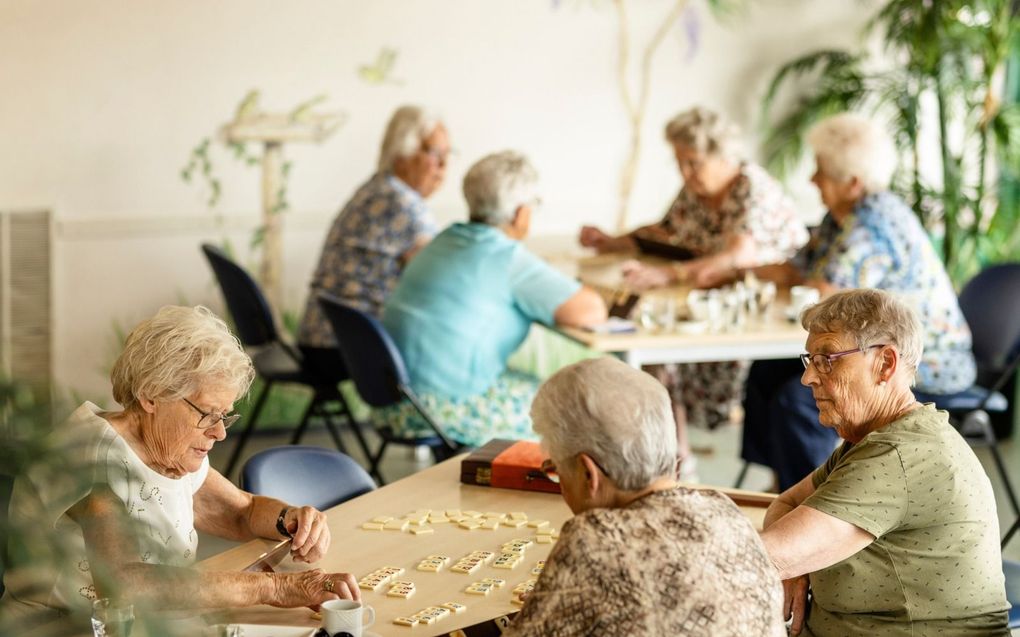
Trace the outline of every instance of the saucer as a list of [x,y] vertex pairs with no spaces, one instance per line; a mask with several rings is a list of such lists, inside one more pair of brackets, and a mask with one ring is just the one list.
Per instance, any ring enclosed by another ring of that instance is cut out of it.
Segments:
[[689,335],[697,335],[705,333],[708,327],[708,323],[705,321],[681,321],[676,323],[675,330],[677,333]]

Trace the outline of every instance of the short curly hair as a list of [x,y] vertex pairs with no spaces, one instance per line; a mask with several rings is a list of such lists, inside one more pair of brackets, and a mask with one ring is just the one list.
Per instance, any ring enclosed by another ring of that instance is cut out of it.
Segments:
[[826,118],[818,123],[808,132],[807,141],[814,152],[824,163],[824,174],[839,182],[846,182],[855,177],[859,180],[866,193],[871,194],[884,191],[888,188],[897,166],[897,150],[891,137],[881,125],[860,114],[845,112]]
[[717,113],[706,108],[698,106],[677,114],[665,126],[665,139],[671,143],[686,146],[701,154],[722,156],[727,159],[738,159],[740,154],[740,131],[738,127]]
[[155,401],[170,401],[192,395],[208,384],[236,388],[238,398],[246,394],[255,375],[252,361],[224,321],[206,307],[163,306],[154,316],[139,323],[127,337],[123,350],[113,366],[111,377],[114,399],[125,409],[133,408],[143,398]]

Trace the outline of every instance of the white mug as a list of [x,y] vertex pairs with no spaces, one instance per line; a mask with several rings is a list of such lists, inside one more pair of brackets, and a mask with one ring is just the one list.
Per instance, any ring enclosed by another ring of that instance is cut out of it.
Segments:
[[821,297],[818,289],[810,286],[799,286],[793,286],[790,290],[790,304],[792,312],[798,315],[808,306],[817,303]]
[[[322,627],[331,635],[343,632],[349,633],[355,637],[362,637],[363,628],[371,626],[375,620],[375,613],[373,607],[351,600],[338,599],[324,602],[320,605],[320,612],[322,616]],[[365,613],[369,618],[364,622]]]

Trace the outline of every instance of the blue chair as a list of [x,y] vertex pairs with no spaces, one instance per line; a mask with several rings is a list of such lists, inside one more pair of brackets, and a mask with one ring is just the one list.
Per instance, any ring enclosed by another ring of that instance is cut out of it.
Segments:
[[337,385],[347,376],[338,353],[336,364],[336,374],[329,377],[307,365],[299,351],[281,338],[269,305],[256,281],[221,249],[210,244],[203,244],[202,249],[220,286],[239,338],[245,347],[256,351],[253,357],[254,366],[264,385],[227,464],[224,474],[230,477],[243,450],[254,430],[256,422],[274,383],[297,383],[313,389],[313,396],[290,442],[295,445],[300,442],[311,419],[317,417],[322,418],[338,450],[347,453],[332,417],[338,416],[347,420],[366,458],[372,457],[359,425]]
[[376,427],[383,441],[371,461],[369,472],[384,484],[378,466],[389,444],[409,446],[429,446],[437,462],[450,456],[460,448],[447,437],[441,428],[429,414],[411,388],[401,353],[383,327],[375,318],[356,308],[349,306],[333,296],[322,292],[318,298],[321,308],[334,330],[340,352],[349,373],[362,399],[374,408],[383,408],[405,400],[409,400],[434,433],[426,438],[408,438],[399,436],[387,426]]
[[319,447],[293,445],[267,449],[253,455],[245,464],[242,470],[242,488],[252,493],[276,498],[297,506],[312,506],[320,510],[325,510],[376,489],[376,485],[366,471],[355,461],[343,453]]
[[1020,628],[1020,562],[1008,560],[1003,560],[1003,569],[1005,580],[1007,599],[1011,605],[1008,614],[1008,627],[1010,630]]
[[[958,394],[931,397],[938,408],[946,410],[963,437],[973,446],[988,447],[990,451],[1014,514],[1020,519],[1020,507],[1005,464],[998,450],[996,436],[991,424],[989,413],[1002,413],[1008,409],[1008,400],[1000,391],[1013,376],[1020,364],[1020,263],[991,266],[979,273],[961,291],[959,302],[973,336],[972,347],[978,371],[978,384]],[[1014,524],[1013,529],[1003,538],[1003,545],[1017,528]]]

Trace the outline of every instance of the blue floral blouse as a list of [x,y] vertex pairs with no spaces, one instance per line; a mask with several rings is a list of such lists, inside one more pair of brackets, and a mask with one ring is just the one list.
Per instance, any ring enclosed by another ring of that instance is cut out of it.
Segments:
[[330,325],[320,310],[317,301],[318,293],[325,291],[358,308],[377,316],[381,316],[383,303],[396,285],[402,266],[399,258],[413,247],[420,237],[431,237],[437,231],[434,219],[419,193],[391,173],[377,173],[357,190],[335,220],[327,236],[318,265],[313,276],[298,339],[301,344],[316,347],[335,347],[335,340]]
[[924,229],[910,208],[895,194],[884,192],[864,197],[841,226],[829,213],[813,232],[810,242],[792,260],[806,278],[821,279],[842,288],[874,288],[895,292],[915,309],[925,331],[924,350],[917,376],[917,390],[928,393],[949,394],[964,390],[973,384],[976,372],[971,347],[971,333],[960,308],[954,288]]

